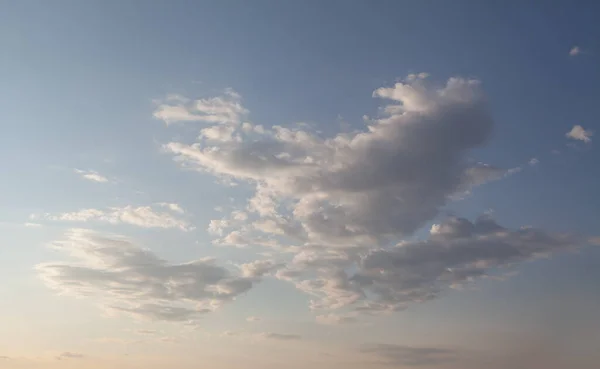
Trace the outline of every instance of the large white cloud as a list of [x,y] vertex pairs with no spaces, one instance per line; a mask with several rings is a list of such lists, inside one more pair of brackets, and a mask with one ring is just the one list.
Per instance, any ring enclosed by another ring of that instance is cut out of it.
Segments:
[[236,273],[217,265],[213,259],[201,259],[179,264],[171,264],[121,236],[110,236],[83,229],[72,229],[66,234],[65,239],[51,244],[52,248],[73,259],[69,262],[56,262],[40,264],[36,267],[44,282],[51,288],[61,293],[81,297],[98,297],[109,312],[126,314],[145,319],[171,321],[187,321],[195,319],[200,315],[210,312],[247,291],[270,269],[271,263],[259,262],[241,265]]
[[343,321],[338,317],[351,317],[352,322],[357,312],[371,313],[404,309],[408,304],[436,298],[440,290],[461,285],[470,280],[489,275],[499,268],[577,246],[585,240],[531,229],[506,230],[487,217],[482,217],[473,222],[460,218],[451,218],[432,229],[429,239],[422,241],[402,241],[436,217],[447,203],[475,187],[520,171],[522,167],[504,169],[475,161],[470,156],[474,149],[486,143],[492,133],[493,124],[479,80],[451,78],[440,87],[428,82],[426,74],[409,75],[405,81],[374,91],[373,96],[387,101],[378,118],[368,119],[366,129],[325,138],[301,125],[290,127],[275,126],[268,128],[247,122],[243,124],[219,121],[211,127],[228,126],[227,140],[203,134],[195,144],[171,142],[163,146],[180,165],[249,185],[254,191],[245,208],[210,223],[208,231],[219,237],[214,243],[221,246],[260,246],[286,252],[278,254],[287,266],[272,264],[276,277],[294,283],[298,289],[312,296],[311,308],[317,310],[347,309],[341,314],[322,313],[318,321],[331,324]]
[[267,129],[246,122],[232,133],[236,140],[212,140],[202,137],[193,145],[172,141],[163,147],[183,165],[233,180],[246,182],[255,187],[255,196],[248,200],[248,209],[262,219],[238,234],[236,239],[251,242],[247,235],[250,231],[291,237],[300,242],[342,246],[379,245],[410,234],[436,215],[452,195],[484,182],[502,177],[507,171],[468,162],[467,157],[470,150],[486,142],[491,133],[492,122],[478,81],[453,77],[442,87],[432,86],[424,79],[425,75],[416,75],[391,87],[375,90],[374,96],[391,102],[382,108],[381,118],[370,120],[366,130],[324,138],[302,127],[289,128],[278,126]]

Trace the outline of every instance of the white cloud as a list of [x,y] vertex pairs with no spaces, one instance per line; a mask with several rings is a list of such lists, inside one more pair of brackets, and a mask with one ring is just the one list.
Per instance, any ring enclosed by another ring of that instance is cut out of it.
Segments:
[[173,203],[166,203],[164,202],[156,204],[167,208],[173,212],[184,214],[185,212],[181,207],[179,204]]
[[583,141],[583,142],[587,143],[591,142],[591,138],[593,135],[593,131],[589,130],[585,130],[581,125],[574,125],[572,129],[568,132],[566,133],[566,137],[571,139]]
[[87,180],[95,182],[104,183],[109,182],[109,179],[95,171],[87,170],[74,169],[74,172],[78,174],[83,178]]
[[37,228],[42,227],[42,224],[31,222],[25,222],[23,225],[26,227],[33,228]]
[[[134,207],[136,206],[113,207],[105,209],[82,209],[78,211],[56,214],[44,214],[43,217],[49,220],[56,221],[79,222],[97,221],[106,222],[113,224],[126,224],[133,225],[145,228],[176,228],[186,231],[195,229],[187,220],[178,217],[183,214],[183,209],[176,204],[169,204],[161,203],[156,205],[144,206]],[[158,207],[167,209],[167,211],[160,211]]]
[[246,320],[248,322],[256,322],[262,320],[258,317],[254,316],[249,316],[251,317],[247,317]]
[[258,260],[253,262],[240,265],[240,269],[243,276],[253,278],[257,277],[261,277],[279,268],[281,265],[271,260]]
[[[274,273],[277,278],[291,282],[300,290],[311,296],[310,308],[327,311],[318,315],[321,322],[352,321],[356,313],[401,310],[411,303],[436,298],[441,290],[459,286],[478,277],[487,277],[494,269],[533,259],[540,255],[568,249],[580,244],[582,240],[532,229],[506,230],[484,216],[473,223],[461,218],[453,218],[434,227],[428,240],[400,242],[438,216],[441,210],[455,197],[485,183],[503,178],[523,170],[522,166],[506,169],[473,161],[470,156],[475,148],[485,144],[491,135],[493,125],[479,81],[453,77],[441,86],[435,86],[423,75],[414,75],[390,87],[377,89],[372,95],[387,100],[378,119],[367,118],[368,126],[363,130],[325,138],[305,126],[260,128],[253,123],[246,122],[232,131],[233,140],[208,140],[201,138],[194,144],[171,142],[163,146],[183,166],[250,185],[254,190],[243,213],[235,213],[210,223],[209,231],[218,237],[216,245],[265,246],[287,253],[277,255],[287,263],[282,267],[275,258],[264,265],[267,271],[256,274]],[[345,313],[332,316],[330,310],[347,309]],[[253,276],[249,265],[243,275]]]
[[[163,148],[187,167],[255,185],[255,194],[249,201],[247,209],[262,218],[263,222],[254,222],[254,229],[239,229],[237,240],[253,238],[247,237],[249,232],[292,237],[301,242],[343,246],[384,244],[392,239],[410,234],[435,215],[452,194],[472,186],[470,174],[473,170],[466,159],[467,153],[487,140],[491,132],[492,122],[478,81],[452,77],[443,87],[430,86],[423,78],[413,78],[406,82],[376,90],[374,95],[392,101],[382,109],[383,117],[371,121],[365,132],[344,133],[325,139],[304,128],[271,127],[260,134],[250,129],[253,125],[249,123],[234,133],[241,140],[212,142],[202,141],[192,145],[176,142],[167,143]],[[283,205],[292,210],[286,214],[279,213]],[[498,174],[507,171],[498,168]]]
[[212,259],[201,259],[179,264],[172,264],[141,248],[122,236],[103,235],[89,230],[73,229],[68,232],[64,240],[53,242],[52,248],[73,259],[73,262],[57,262],[38,264],[36,268],[40,276],[47,286],[62,294],[80,297],[95,297],[100,299],[109,314],[127,314],[140,319],[182,322],[189,321],[214,310],[252,288],[253,284],[261,280],[257,274],[244,276],[235,274],[220,266]]
[[580,54],[581,54],[582,51],[580,47],[579,46],[575,46],[570,49],[569,54],[571,56],[576,56]]
[[[193,100],[177,95],[171,95],[163,100],[156,101],[157,107],[153,114],[155,118],[162,120],[167,124],[179,122],[199,122],[211,124],[240,125],[244,116],[249,113],[241,104],[241,97],[238,93],[231,89],[226,89],[223,96],[204,99]],[[218,129],[216,125],[213,131],[204,133],[209,136],[215,136]],[[219,136],[223,134],[222,131]]]
[[532,166],[534,166],[538,164],[539,164],[539,160],[537,158],[533,158],[529,160],[528,164]]

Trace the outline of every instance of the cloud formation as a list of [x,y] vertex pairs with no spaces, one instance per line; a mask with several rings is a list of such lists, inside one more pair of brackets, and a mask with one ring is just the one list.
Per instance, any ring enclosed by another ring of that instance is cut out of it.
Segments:
[[570,131],[566,133],[566,137],[571,139],[578,140],[582,141],[586,143],[590,143],[591,142],[591,138],[593,135],[593,131],[589,130],[585,130],[581,125],[574,125]]
[[102,183],[106,183],[109,182],[109,179],[95,171],[87,170],[74,169],[74,172],[78,174],[83,178],[90,181]]
[[[64,240],[54,242],[51,247],[74,260],[70,262],[59,262],[38,264],[36,268],[45,284],[59,293],[79,297],[96,297],[101,299],[108,312],[115,313],[124,313],[141,319],[169,321],[188,321],[216,309],[252,288],[260,279],[256,274],[247,276],[237,275],[219,265],[212,259],[201,259],[179,264],[172,264],[141,248],[126,238],[119,236],[110,236],[83,229],[71,229],[65,236]],[[253,268],[242,264],[241,268]]]
[[[415,75],[391,87],[376,89],[374,96],[389,102],[381,111],[381,118],[369,120],[366,130],[339,134],[330,138],[323,138],[302,126],[289,128],[278,126],[268,129],[246,122],[241,125],[232,125],[234,140],[201,137],[195,145],[173,142],[164,145],[164,150],[174,155],[175,160],[185,167],[211,173],[221,178],[250,184],[256,191],[246,206],[251,215],[246,225],[221,242],[253,244],[255,240],[278,236],[290,237],[295,242],[347,247],[380,245],[412,233],[437,214],[451,196],[472,186],[475,171],[480,177],[479,165],[470,164],[466,158],[470,150],[484,144],[491,134],[492,122],[478,81],[452,77],[444,86],[434,86],[425,80],[426,75]],[[497,179],[507,171],[499,169],[494,174]]]
[[225,134],[229,125],[237,125],[241,124],[243,119],[249,112],[241,105],[241,96],[232,89],[226,89],[222,96],[210,98],[194,100],[178,95],[169,95],[165,99],[155,101],[157,107],[153,114],[154,118],[164,121],[167,125],[179,122],[198,122],[210,124],[219,124],[223,126],[213,125],[208,130],[203,130],[203,134],[210,138],[214,136],[221,136]]
[[428,239],[420,241],[403,241],[396,246],[372,250],[360,255],[350,250],[338,251],[339,257],[333,257],[328,250],[314,250],[309,258],[296,256],[293,261],[276,274],[279,278],[293,282],[297,288],[312,296],[311,308],[318,310],[350,309],[356,312],[371,314],[381,312],[403,310],[413,303],[426,301],[437,298],[442,291],[449,288],[457,288],[477,279],[491,276],[510,266],[563,251],[571,250],[589,241],[568,235],[553,234],[527,227],[515,230],[509,230],[499,225],[486,214],[473,222],[463,218],[450,217],[445,222],[432,226]]
[[179,205],[168,203],[159,203],[154,205],[144,206],[133,206],[129,205],[122,207],[113,207],[106,209],[96,209],[92,208],[57,214],[46,214],[42,215],[43,218],[54,221],[79,222],[87,222],[92,221],[107,222],[113,224],[127,224],[137,226],[144,228],[174,228],[186,231],[194,229],[187,220],[180,218],[184,212]]
[[[163,146],[180,165],[248,186],[254,190],[244,209],[239,209],[209,225],[209,232],[218,237],[214,244],[242,247],[250,246],[267,247],[282,252],[277,255],[286,263],[269,260],[265,270],[311,296],[310,308],[320,311],[317,322],[331,324],[355,321],[355,314],[402,310],[410,304],[436,298],[441,290],[460,286],[472,280],[488,276],[498,269],[580,245],[586,240],[529,228],[506,230],[487,215],[472,221],[454,216],[433,227],[428,238],[421,241],[402,241],[437,217],[447,203],[476,187],[521,171],[522,166],[506,169],[474,161],[469,157],[474,149],[485,144],[491,135],[493,124],[479,80],[451,78],[441,86],[429,83],[427,74],[417,74],[393,85],[375,90],[373,96],[386,102],[377,118],[366,118],[366,129],[324,138],[304,125],[268,127],[238,120],[216,119],[213,128],[225,124],[232,129],[226,139],[201,135],[195,144],[171,142]],[[344,311],[336,315],[330,311],[340,309]],[[538,160],[530,160],[529,165],[536,165]]]

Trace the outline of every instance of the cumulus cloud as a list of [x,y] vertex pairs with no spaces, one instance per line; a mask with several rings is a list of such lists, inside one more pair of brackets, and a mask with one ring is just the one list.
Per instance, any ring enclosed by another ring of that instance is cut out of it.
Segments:
[[[175,160],[183,165],[254,186],[255,194],[248,200],[248,211],[262,219],[235,234],[235,241],[253,242],[250,232],[290,237],[300,242],[342,246],[383,244],[392,239],[409,235],[434,216],[453,194],[475,184],[472,165],[466,160],[470,150],[484,144],[491,134],[492,122],[478,81],[453,77],[440,87],[430,85],[423,76],[416,76],[391,87],[376,89],[374,96],[389,102],[381,111],[381,118],[370,120],[366,130],[323,138],[303,126],[289,128],[278,126],[261,130],[249,129],[258,126],[248,123],[235,131],[236,141],[200,141],[191,145],[174,141],[164,145],[164,149],[174,155]],[[285,214],[280,213],[284,206],[291,210]]]
[[108,313],[127,314],[141,319],[182,322],[191,320],[217,309],[223,304],[250,290],[254,284],[260,280],[256,273],[248,276],[237,275],[229,270],[216,264],[214,259],[201,259],[179,264],[172,264],[158,257],[151,252],[138,246],[128,239],[121,236],[106,235],[83,229],[72,229],[65,235],[65,239],[52,243],[51,248],[71,258],[72,262],[59,262],[43,263],[36,266],[38,273],[47,286],[62,294],[80,297],[93,297],[100,298]]
[[570,131],[566,133],[566,137],[571,139],[583,141],[583,142],[587,143],[591,142],[591,138],[593,135],[593,131],[589,130],[585,130],[581,125],[574,125]]
[[78,174],[83,178],[87,180],[95,182],[104,183],[109,182],[109,179],[95,171],[90,170],[86,170],[74,169],[74,172]]
[[[428,239],[421,241],[402,241],[436,218],[448,202],[475,187],[520,172],[523,166],[506,169],[475,161],[470,157],[474,149],[485,144],[491,135],[493,124],[479,80],[451,78],[443,85],[431,84],[426,74],[415,74],[392,86],[375,89],[373,96],[386,102],[377,118],[366,118],[366,129],[323,137],[306,125],[265,127],[249,122],[241,124],[224,123],[232,129],[231,140],[199,138],[195,144],[171,142],[163,146],[180,165],[249,186],[254,192],[247,200],[246,208],[211,222],[209,232],[218,237],[214,244],[221,245],[269,247],[285,253],[286,266],[270,261],[264,266],[279,279],[291,282],[300,290],[311,296],[310,307],[315,310],[349,309],[339,315],[319,314],[322,322],[334,322],[340,317],[353,317],[357,312],[372,313],[405,309],[408,304],[436,298],[441,290],[460,286],[468,281],[487,276],[494,270],[579,245],[583,240],[532,229],[507,230],[485,216],[473,222],[460,218],[451,218],[433,227]],[[213,126],[225,124],[219,120]]]
[[457,357],[457,353],[453,350],[441,348],[429,347],[415,347],[392,344],[374,344],[372,345],[365,345],[361,348],[361,352],[374,355],[384,364],[396,366],[428,366],[451,363],[456,361]]
[[582,51],[580,47],[578,46],[574,46],[570,49],[569,54],[571,56],[576,56],[580,54],[581,54]]
[[57,214],[44,214],[43,218],[54,221],[83,222],[95,221],[106,222],[113,224],[127,224],[147,228],[176,228],[186,231],[194,229],[187,220],[182,219],[178,217],[184,213],[180,206],[176,204],[170,204],[160,203],[155,205],[143,206],[133,206],[129,205],[122,207],[113,207],[106,209],[96,209],[92,208]]

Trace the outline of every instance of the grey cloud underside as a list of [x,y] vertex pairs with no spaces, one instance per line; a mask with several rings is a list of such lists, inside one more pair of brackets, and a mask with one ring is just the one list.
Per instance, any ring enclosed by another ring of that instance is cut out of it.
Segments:
[[53,248],[71,257],[75,261],[68,263],[46,263],[38,265],[37,269],[45,283],[50,287],[62,293],[83,297],[95,296],[101,299],[107,311],[115,313],[124,313],[144,319],[172,321],[187,321],[212,311],[250,289],[268,269],[268,265],[262,262],[255,265],[251,263],[240,266],[240,270],[244,270],[245,275],[237,275],[218,265],[212,259],[202,259],[180,264],[171,264],[148,251],[137,246],[127,239],[116,236],[105,236],[88,230],[76,229],[68,232],[65,239],[54,243]]
[[352,309],[356,312],[371,313],[402,310],[414,303],[427,301],[438,297],[441,292],[449,288],[457,288],[477,279],[502,274],[503,270],[516,264],[533,260],[558,252],[572,250],[586,242],[586,240],[568,235],[550,233],[530,228],[510,230],[500,226],[488,216],[482,216],[474,222],[461,218],[451,217],[441,224],[433,226],[429,238],[423,241],[403,242],[396,246],[362,252],[338,250],[333,253],[326,249],[300,252],[286,267],[276,272],[279,278],[293,282],[297,288],[312,296],[311,307],[316,310]]

